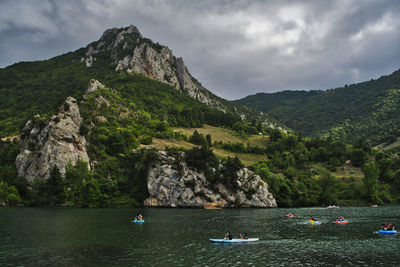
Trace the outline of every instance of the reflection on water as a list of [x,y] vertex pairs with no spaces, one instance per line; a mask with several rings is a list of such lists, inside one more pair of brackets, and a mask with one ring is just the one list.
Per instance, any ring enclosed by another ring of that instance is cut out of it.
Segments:
[[[382,207],[376,208],[358,207],[354,208],[324,209],[320,208],[278,209],[235,209],[213,210],[191,209],[90,209],[0,208],[0,266],[47,266],[51,265],[66,266],[110,265],[117,266],[150,266],[157,264],[164,266],[238,266],[244,265],[267,266],[324,266],[328,265],[345,266],[351,265],[362,266],[399,266],[400,256],[397,251],[400,247],[400,238],[396,236],[382,236],[376,233],[383,221],[400,224],[400,207]],[[209,242],[207,238],[222,238],[228,230],[237,238],[240,232],[247,232],[250,237],[260,237],[260,242],[243,244],[217,244]],[[140,212],[145,218],[147,223],[139,225],[130,222]],[[333,223],[336,216],[342,216],[349,220],[348,225],[337,225]],[[314,216],[320,221],[321,225],[310,225],[304,224],[309,216]],[[296,214],[296,218],[291,219],[282,217],[289,212]]]

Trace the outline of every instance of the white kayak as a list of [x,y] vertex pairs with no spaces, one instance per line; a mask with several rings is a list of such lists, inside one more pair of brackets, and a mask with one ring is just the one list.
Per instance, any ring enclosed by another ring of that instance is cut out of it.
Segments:
[[259,240],[259,238],[249,238],[247,239],[234,239],[230,240],[220,239],[208,239],[212,242],[217,243],[241,243],[254,242]]

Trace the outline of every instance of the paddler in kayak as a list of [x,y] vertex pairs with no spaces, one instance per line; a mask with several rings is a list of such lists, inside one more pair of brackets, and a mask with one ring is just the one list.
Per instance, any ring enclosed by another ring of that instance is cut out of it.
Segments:
[[317,219],[312,216],[311,216],[307,219],[310,221],[317,221]]
[[244,235],[240,234],[241,239],[248,239],[249,238],[247,234],[247,233],[242,234]]
[[387,230],[389,230],[390,231],[395,229],[395,228],[392,223],[389,223],[388,227],[387,225]]
[[232,236],[230,232],[229,232],[225,235],[224,240],[232,240]]
[[139,221],[143,220],[143,216],[140,214],[134,218],[136,219],[134,220],[139,220]]
[[383,230],[387,230],[388,226],[389,225],[385,222],[384,222],[381,228]]

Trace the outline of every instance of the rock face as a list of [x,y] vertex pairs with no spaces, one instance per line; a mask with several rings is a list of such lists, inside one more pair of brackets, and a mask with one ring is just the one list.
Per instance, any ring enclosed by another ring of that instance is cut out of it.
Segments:
[[98,88],[105,88],[105,86],[97,80],[93,79],[91,79],[89,83],[89,85],[86,91],[86,94],[90,94],[89,93],[97,91]]
[[272,194],[268,192],[268,185],[259,177],[246,168],[240,169],[237,173],[238,178],[237,180],[238,190],[234,192],[222,184],[212,185],[208,182],[204,173],[198,172],[188,167],[186,163],[178,160],[172,156],[168,156],[164,150],[158,153],[159,160],[150,168],[147,179],[147,184],[150,197],[143,203],[147,206],[168,207],[195,207],[202,208],[205,202],[219,202],[225,200],[228,207],[258,207],[262,208],[269,207],[277,207],[276,202]]
[[55,165],[59,169],[62,175],[64,175],[66,165],[70,162],[74,165],[79,158],[89,163],[89,158],[85,148],[86,142],[85,137],[80,135],[79,131],[82,120],[76,100],[69,96],[66,101],[62,104],[57,115],[53,115],[46,123],[38,114],[33,119],[28,121],[25,126],[21,138],[20,154],[16,157],[16,164],[19,176],[25,177],[30,183],[35,177],[44,179],[48,178]]
[[222,110],[227,109],[222,103],[196,80],[192,77],[184,63],[182,58],[176,58],[168,48],[159,44],[155,44],[151,40],[144,38],[136,27],[132,25],[128,27],[120,29],[116,28],[110,29],[105,31],[99,41],[93,43],[89,45],[85,57],[81,58],[81,62],[86,64],[87,67],[91,67],[96,58],[96,54],[105,51],[111,51],[111,59],[114,65],[116,71],[125,71],[129,73],[137,73],[142,74],[152,79],[169,84],[179,91],[186,93],[193,98],[203,103],[213,106]]

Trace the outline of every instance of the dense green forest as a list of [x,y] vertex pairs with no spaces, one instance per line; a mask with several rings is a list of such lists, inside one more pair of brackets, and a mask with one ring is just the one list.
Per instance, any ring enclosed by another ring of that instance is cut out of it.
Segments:
[[336,140],[340,140],[346,143],[354,143],[360,138],[370,145],[375,145],[394,142],[400,135],[400,70],[390,75],[384,76],[378,79],[356,84],[347,85],[343,87],[324,91],[285,91],[269,94],[261,93],[243,98],[235,102],[267,113],[289,127],[307,136],[329,136]]

